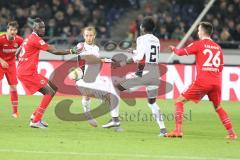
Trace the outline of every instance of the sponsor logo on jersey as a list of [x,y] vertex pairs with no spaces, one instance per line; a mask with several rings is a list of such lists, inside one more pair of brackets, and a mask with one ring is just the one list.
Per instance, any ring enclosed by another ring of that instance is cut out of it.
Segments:
[[3,53],[14,53],[18,50],[16,49],[3,49],[3,51],[2,49]]
[[6,47],[9,45],[7,44],[2,45],[5,47]]

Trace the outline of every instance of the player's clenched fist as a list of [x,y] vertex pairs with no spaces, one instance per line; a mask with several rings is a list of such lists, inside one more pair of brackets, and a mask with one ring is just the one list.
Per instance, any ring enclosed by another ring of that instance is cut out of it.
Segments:
[[2,59],[0,59],[0,63],[3,69],[4,68],[8,68],[9,66],[7,62]]

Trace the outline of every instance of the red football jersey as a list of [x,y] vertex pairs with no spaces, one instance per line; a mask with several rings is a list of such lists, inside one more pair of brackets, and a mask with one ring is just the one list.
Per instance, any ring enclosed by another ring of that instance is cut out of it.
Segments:
[[186,47],[182,49],[176,49],[175,53],[176,52],[187,55],[194,54],[196,57],[197,78],[197,80],[204,81],[202,82],[210,83],[219,84],[221,80],[221,74],[223,67],[224,64],[223,59],[223,53],[221,47],[216,43],[210,39],[202,39],[204,40],[199,40],[194,42],[190,44]]
[[19,48],[23,41],[23,38],[17,35],[13,41],[9,41],[6,34],[4,34],[0,36],[0,58],[1,58],[6,61],[8,62],[13,61],[15,61],[15,55],[17,48]]
[[21,51],[19,55],[19,61],[17,69],[18,75],[32,75],[37,73],[37,69],[39,60],[39,56],[40,50],[48,50],[49,46],[44,40],[35,33],[34,32],[25,39],[24,40],[21,46]]

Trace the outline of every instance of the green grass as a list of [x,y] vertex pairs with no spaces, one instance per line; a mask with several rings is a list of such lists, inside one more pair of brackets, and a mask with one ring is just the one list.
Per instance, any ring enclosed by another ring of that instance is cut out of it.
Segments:
[[[59,120],[54,113],[54,106],[60,101],[66,97],[55,97],[45,114],[44,118],[49,124],[49,129],[33,129],[28,127],[29,123],[29,118],[32,112],[39,103],[42,98],[37,96],[19,96],[20,118],[18,119],[11,118],[11,110],[9,96],[0,96],[0,160],[16,159],[29,160],[39,160],[43,159],[60,160],[64,159],[73,160],[85,159],[90,160],[123,160],[144,159],[148,160],[152,159],[195,160],[234,160],[240,158],[240,140],[230,141],[224,139],[226,132],[223,127],[210,103],[206,101],[201,102],[198,104],[188,103],[185,108],[185,113],[188,113],[188,120],[184,122],[184,137],[181,139],[170,139],[158,137],[159,129],[154,121],[146,120],[144,116],[149,115],[150,111],[145,100],[139,99],[135,107],[129,107],[121,102],[121,110],[122,116],[128,113],[128,120],[125,116],[122,124],[123,132],[116,132],[112,129],[102,129],[100,126],[110,119],[108,114],[97,119],[99,123],[99,127],[95,128],[90,127],[87,122],[67,122]],[[223,106],[229,114],[237,133],[240,133],[240,106],[239,102],[223,102]],[[169,115],[169,119],[165,121],[168,131],[173,130],[174,124],[170,115],[174,110],[173,101],[169,100],[159,100],[158,103],[165,114]],[[72,111],[81,110],[81,99],[74,97],[67,97],[74,100]],[[140,118],[132,118],[131,122],[129,115],[137,114],[140,111]],[[96,101],[91,101],[92,108],[100,102]],[[189,118],[190,110],[191,112],[191,121]]]

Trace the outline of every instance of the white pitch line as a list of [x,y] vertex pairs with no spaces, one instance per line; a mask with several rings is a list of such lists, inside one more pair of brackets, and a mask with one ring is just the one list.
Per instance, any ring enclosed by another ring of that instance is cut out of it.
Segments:
[[8,149],[0,149],[0,153],[8,152],[11,153],[20,153],[39,154],[51,154],[60,155],[64,155],[87,156],[92,156],[117,157],[121,157],[138,158],[142,158],[161,159],[174,159],[183,160],[181,159],[188,160],[240,160],[237,158],[217,157],[203,157],[185,156],[165,156],[157,155],[139,154],[121,154],[107,153],[103,153],[79,152],[51,152],[42,151],[26,150]]

